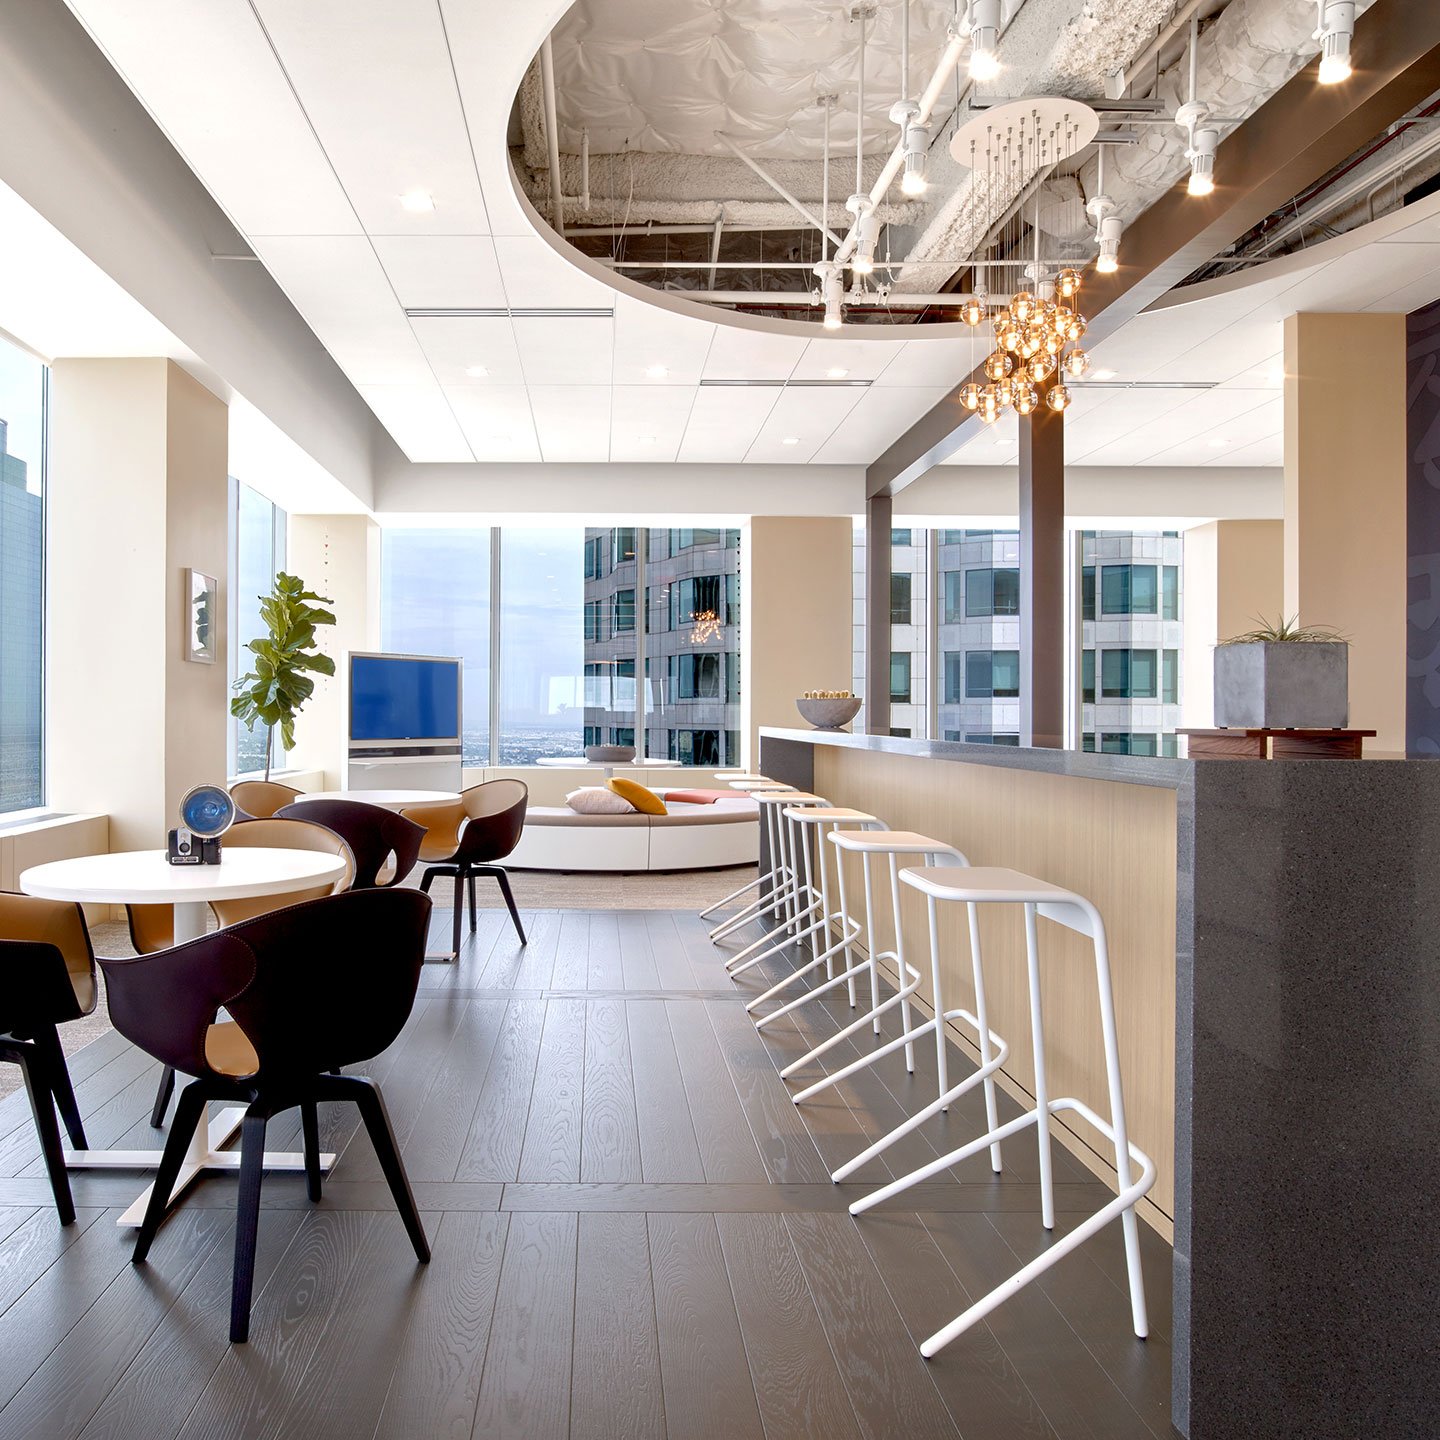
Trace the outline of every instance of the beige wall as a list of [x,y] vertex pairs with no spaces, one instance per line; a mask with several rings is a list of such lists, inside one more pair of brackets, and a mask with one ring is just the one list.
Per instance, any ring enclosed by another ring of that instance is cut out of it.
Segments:
[[752,517],[742,536],[742,632],[744,764],[751,768],[758,756],[757,732],[760,725],[792,726],[798,723],[794,702],[806,689],[850,689],[852,662],[852,521],[848,518]]
[[[160,846],[185,790],[204,781],[223,783],[226,773],[227,410],[221,401],[169,360],[61,360],[53,365],[50,457],[47,481],[47,795],[55,809],[109,813],[111,843],[116,850]],[[185,660],[184,568],[201,570],[221,582],[214,665]]]
[[1278,520],[1234,520],[1193,527],[1184,533],[1184,649],[1182,715],[1186,727],[1207,728],[1214,725],[1213,651],[1217,641],[1254,628],[1259,618],[1275,619],[1284,607],[1283,571],[1284,567],[1283,523]]
[[364,515],[309,515],[290,517],[287,554],[288,571],[301,577],[309,588],[332,599],[337,624],[319,631],[320,649],[336,661],[335,677],[316,677],[316,690],[296,721],[296,747],[286,764],[324,772],[326,789],[343,786],[347,735],[347,658],[350,652],[380,649],[380,526]]
[[1373,750],[1401,752],[1405,749],[1406,463],[1406,390],[1405,315],[1299,314],[1285,320],[1285,432],[1284,609],[1305,623],[1334,626],[1350,640],[1350,725],[1379,731]]

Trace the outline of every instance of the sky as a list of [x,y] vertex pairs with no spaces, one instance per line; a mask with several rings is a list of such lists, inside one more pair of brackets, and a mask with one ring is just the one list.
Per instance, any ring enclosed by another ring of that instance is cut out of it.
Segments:
[[8,422],[7,451],[27,463],[27,489],[39,494],[41,478],[40,456],[43,419],[43,364],[28,353],[0,338],[0,418]]

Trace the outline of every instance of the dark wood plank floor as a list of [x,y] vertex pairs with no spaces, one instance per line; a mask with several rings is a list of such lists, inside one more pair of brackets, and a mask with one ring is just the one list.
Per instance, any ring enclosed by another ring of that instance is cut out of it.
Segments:
[[[132,1235],[114,1222],[145,1181],[134,1172],[76,1172],[77,1224],[57,1226],[22,1092],[0,1102],[0,1440],[390,1437],[785,1440],[963,1436],[973,1440],[1169,1437],[1169,1248],[1142,1224],[1153,1336],[1143,1343],[1131,1335],[1119,1227],[1112,1227],[928,1363],[917,1344],[1042,1247],[1034,1148],[1012,1140],[997,1178],[982,1155],[856,1222],[845,1212],[850,1199],[974,1136],[984,1121],[978,1092],[837,1187],[828,1172],[934,1095],[934,1051],[919,1045],[914,1076],[898,1054],[797,1108],[778,1069],[853,1016],[838,993],[756,1033],[744,1003],[790,969],[783,956],[732,983],[697,917],[671,912],[528,912],[529,946],[519,947],[503,911],[486,911],[453,965],[427,965],[415,1011],[399,1042],[367,1068],[382,1084],[433,1245],[433,1264],[418,1268],[356,1115],[339,1106],[322,1110],[322,1144],[341,1153],[320,1205],[309,1205],[299,1176],[266,1176],[251,1344],[232,1348],[225,1339],[235,1194],[233,1176],[204,1179],[167,1222],[146,1267],[130,1265]],[[112,1033],[81,1050],[70,1067],[93,1143],[148,1147],[155,1066]],[[1076,1224],[1105,1194],[1074,1159],[1056,1147],[1058,1232]],[[298,1118],[273,1123],[272,1146],[298,1149]],[[847,1042],[824,1057],[832,1072],[860,1053]]]

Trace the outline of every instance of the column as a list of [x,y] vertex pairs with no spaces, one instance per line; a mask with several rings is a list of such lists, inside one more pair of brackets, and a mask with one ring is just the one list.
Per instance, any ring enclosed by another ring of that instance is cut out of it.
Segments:
[[891,727],[890,672],[891,640],[890,581],[892,561],[891,530],[893,519],[893,499],[887,495],[875,495],[867,500],[865,528],[865,569],[864,632],[865,638],[864,721],[866,732],[888,736]]
[[1190,528],[1184,532],[1184,651],[1182,701],[1183,724],[1188,728],[1211,728],[1214,724],[1213,654],[1217,642],[1254,628],[1260,617],[1274,618],[1284,607],[1284,526],[1280,520],[1224,520]]
[[[1059,748],[1064,744],[1065,668],[1064,578],[1065,569],[1064,415],[1043,404],[1020,422],[1019,478],[1020,688],[1020,745]],[[1049,387],[1041,387],[1042,398]]]
[[1406,626],[1406,380],[1404,314],[1295,314],[1285,320],[1284,611],[1306,624],[1334,627],[1349,640],[1350,726],[1379,731],[1367,748],[1377,752],[1403,752],[1405,745]]
[[1408,569],[1410,588],[1407,621],[1407,755],[1440,756],[1440,302],[1407,316]]
[[808,689],[844,690],[850,688],[852,610],[851,577],[852,520],[848,517],[757,517],[750,519],[742,535],[742,713],[746,748],[743,763],[748,768],[758,764],[758,728],[763,725],[798,728],[803,724],[793,702]]
[[335,789],[344,787],[348,734],[348,657],[351,652],[380,650],[380,527],[366,515],[292,515],[288,524],[287,571],[304,579],[308,588],[331,599],[337,624],[318,631],[319,649],[336,661],[335,677],[315,676],[315,691],[296,719],[296,747],[287,763],[298,769],[324,772],[324,784],[315,788]]
[[[52,368],[50,460],[47,489],[47,767],[49,803],[60,810],[109,812],[112,850],[161,847],[185,791],[198,783],[225,784],[228,692],[226,645],[228,408],[175,363],[164,359],[58,359]],[[188,659],[187,567],[218,581],[212,664]]]

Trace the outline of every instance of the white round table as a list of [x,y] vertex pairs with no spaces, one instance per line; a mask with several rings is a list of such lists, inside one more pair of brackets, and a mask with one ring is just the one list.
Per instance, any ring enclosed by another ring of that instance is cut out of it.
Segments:
[[537,759],[535,763],[540,766],[559,768],[598,769],[602,771],[606,780],[612,779],[617,769],[659,769],[680,768],[681,762],[673,759],[639,758],[625,762],[592,761],[583,756],[573,757],[546,757]]
[[408,808],[453,803],[461,798],[458,792],[435,790],[377,789],[373,790],[351,789],[319,792],[304,792],[289,803],[296,804],[313,801],[339,800],[361,802],[398,812]]
[[[174,912],[174,937],[176,945],[205,934],[207,901],[292,893],[342,878],[346,864],[340,857],[322,852],[272,848],[222,848],[220,865],[171,866],[163,851],[125,852],[53,861],[22,871],[17,884],[24,894],[80,903],[172,904]],[[207,1125],[203,1114],[171,1193],[170,1204],[206,1169],[239,1169],[239,1153],[219,1148],[237,1131],[245,1113],[245,1106],[226,1107]],[[148,1150],[66,1150],[67,1168],[157,1169],[163,1152]],[[267,1169],[304,1170],[304,1154],[292,1152],[266,1152],[264,1163]],[[122,1226],[137,1227],[142,1221],[152,1187],[148,1187],[116,1222]],[[320,1155],[321,1168],[328,1170],[337,1158],[331,1152]]]

